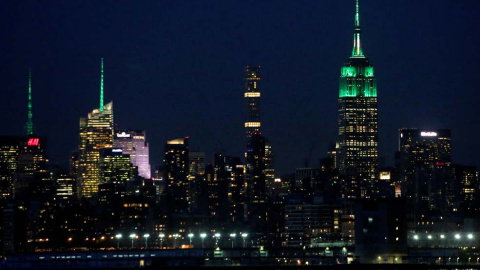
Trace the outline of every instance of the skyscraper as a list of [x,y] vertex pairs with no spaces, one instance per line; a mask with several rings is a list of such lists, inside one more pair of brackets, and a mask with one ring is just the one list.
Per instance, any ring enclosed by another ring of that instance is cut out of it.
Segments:
[[266,223],[267,215],[266,211],[267,197],[265,169],[265,138],[259,133],[253,133],[251,140],[251,148],[247,150],[246,164],[247,164],[246,174],[247,200],[246,204],[247,206],[247,220],[255,231],[262,232]]
[[0,136],[0,200],[4,200],[13,198],[14,192],[14,185],[16,181],[18,168],[18,161],[19,155],[22,149],[22,145],[24,142],[24,138],[20,137],[6,136]]
[[100,103],[100,107],[89,113],[87,117],[80,118],[80,131],[79,154],[79,172],[77,180],[78,190],[79,197],[91,197],[98,192],[98,185],[103,183],[101,173],[100,149],[112,148],[113,142],[113,102],[104,105],[103,100],[103,57],[101,63]]
[[150,180],[151,176],[151,170],[149,160],[149,146],[146,140],[146,135],[145,131],[126,130],[124,131],[119,131],[115,133],[113,147],[116,148],[121,148],[124,155],[130,155],[130,161],[134,166],[138,167],[138,172],[140,176]]
[[186,213],[189,211],[190,203],[190,187],[187,176],[189,172],[188,163],[189,152],[188,147],[188,137],[166,141],[168,142],[165,146],[164,167],[165,193],[166,205],[168,209],[167,211],[170,217],[174,214],[181,213]]
[[400,129],[399,162],[397,165],[400,175],[402,183],[402,196],[406,197],[411,209],[415,212],[415,216],[419,216],[424,215],[431,210],[443,211],[448,204],[446,200],[450,200],[451,194],[450,183],[452,178],[451,174],[451,137],[450,130],[436,130]]
[[124,184],[135,176],[137,170],[131,163],[131,159],[129,155],[122,152],[123,149],[113,148],[111,149],[105,149],[101,150],[101,176],[105,183],[112,182],[119,184]]
[[15,186],[15,197],[21,201],[34,200],[47,200],[51,199],[50,195],[53,188],[53,182],[51,176],[47,170],[47,165],[49,161],[46,155],[45,156],[46,139],[37,136],[34,131],[32,105],[32,81],[31,72],[29,72],[28,85],[28,95],[27,116],[26,129],[27,137],[22,143],[22,148],[18,158],[17,179]]
[[246,189],[245,193],[246,199],[245,203],[246,211],[245,221],[248,221],[254,230],[258,232],[262,231],[266,223],[267,217],[266,213],[267,193],[267,171],[268,173],[268,178],[272,183],[274,178],[273,159],[273,154],[271,144],[267,143],[267,139],[261,135],[260,129],[261,125],[260,116],[260,83],[261,77],[260,70],[260,66],[255,67],[245,66],[245,96],[247,104],[247,116],[245,124],[247,145],[245,156],[246,160],[245,183]]
[[255,67],[245,66],[245,96],[247,104],[247,118],[245,123],[247,148],[249,148],[250,143],[252,134],[260,131],[261,124],[260,119],[260,66]]
[[374,76],[374,69],[367,58],[363,53],[360,36],[361,32],[358,0],[357,0],[356,5],[354,40],[353,52],[351,56],[341,69],[340,81],[338,121],[339,129],[338,142],[339,146],[338,151],[338,165],[339,171],[345,178],[344,197],[352,198],[367,197],[375,176],[375,172],[378,166],[378,125],[377,102],[377,91],[376,80]]

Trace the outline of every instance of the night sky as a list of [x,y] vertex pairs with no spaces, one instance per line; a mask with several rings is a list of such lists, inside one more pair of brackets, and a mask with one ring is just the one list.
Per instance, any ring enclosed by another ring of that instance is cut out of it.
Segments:
[[[244,153],[245,140],[243,123],[245,119],[244,80],[244,65],[258,65],[262,66],[262,133],[272,141],[276,157],[276,168],[279,174],[293,172],[312,151],[310,165],[315,167],[335,140],[337,129],[337,103],[340,68],[352,51],[355,0],[301,0],[131,1],[10,1],[0,2],[0,135],[23,135],[26,120],[28,69],[32,67],[34,124],[37,133],[48,138],[48,153],[55,164],[66,165],[71,152],[77,147],[79,118],[99,106],[100,58],[104,57],[105,73],[105,101],[114,100],[114,120],[118,128],[146,129],[152,166],[161,164],[166,140],[190,135],[190,150],[206,151],[209,161],[214,150],[239,157]],[[380,155],[386,158],[387,165],[393,165],[393,155],[398,146],[398,128],[452,128],[453,162],[480,166],[479,114],[480,92],[480,0],[410,0],[394,1],[360,0],[363,51],[375,67],[378,86]]]

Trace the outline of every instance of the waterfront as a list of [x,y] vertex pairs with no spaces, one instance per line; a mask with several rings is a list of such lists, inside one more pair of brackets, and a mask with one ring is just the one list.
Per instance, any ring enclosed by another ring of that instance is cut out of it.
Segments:
[[375,264],[362,264],[361,258],[354,258],[347,254],[342,255],[341,251],[325,254],[323,249],[280,249],[242,248],[240,249],[173,249],[129,250],[62,252],[42,252],[7,255],[0,264],[0,269],[135,269],[139,268],[146,269],[224,269],[233,268],[239,270],[254,267],[260,267],[264,269],[379,269],[479,269],[479,265],[474,260],[468,265],[455,260],[448,260],[448,258],[418,257],[404,256],[394,264],[382,259]]

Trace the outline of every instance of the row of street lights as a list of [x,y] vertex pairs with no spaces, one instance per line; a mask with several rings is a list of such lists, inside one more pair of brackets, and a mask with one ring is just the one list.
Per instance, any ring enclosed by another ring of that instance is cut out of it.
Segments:
[[[131,246],[133,249],[134,245],[134,239],[138,239],[139,237],[138,235],[134,234],[130,234],[129,236],[131,239]],[[123,236],[122,234],[118,234],[114,237],[117,239],[117,249],[119,249],[120,245],[120,240],[121,240]],[[148,239],[150,236],[150,234],[144,234],[143,236],[145,239],[145,248],[148,248]]]
[[[173,238],[174,242],[172,247],[177,247],[177,239],[182,236],[179,234],[175,234],[171,235],[168,235],[168,238]],[[221,237],[221,233],[216,233],[212,235],[215,240],[215,246],[218,247],[218,242]],[[139,238],[139,236],[133,233],[128,236],[131,238],[131,247],[134,248],[134,240]],[[235,239],[238,234],[234,233],[229,234],[231,241],[231,247],[234,248]],[[163,241],[167,236],[163,233],[159,233],[160,243],[160,248],[163,249]],[[243,240],[243,247],[246,248],[246,239],[249,235],[246,233],[240,233],[239,236],[241,236]],[[117,239],[117,249],[121,248],[120,247],[120,241],[124,235],[120,234],[116,234],[115,238]],[[207,237],[207,233],[200,233],[200,237],[202,240],[202,248],[205,248],[205,238]],[[145,248],[148,248],[148,239],[150,236],[150,234],[144,234],[143,236],[145,240]],[[195,236],[192,232],[187,235],[189,238],[189,245],[192,246],[192,239]]]

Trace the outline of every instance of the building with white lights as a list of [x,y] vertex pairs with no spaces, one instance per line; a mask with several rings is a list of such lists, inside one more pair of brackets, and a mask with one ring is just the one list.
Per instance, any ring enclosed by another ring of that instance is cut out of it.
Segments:
[[130,161],[134,166],[138,167],[138,172],[140,176],[147,179],[151,179],[151,169],[149,159],[149,146],[146,140],[146,131],[124,130],[126,131],[119,131],[115,132],[114,139],[114,148],[118,148],[122,149],[124,155],[130,155]]

